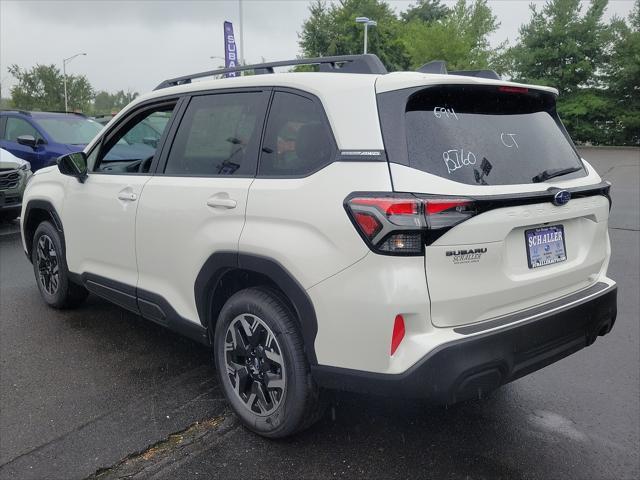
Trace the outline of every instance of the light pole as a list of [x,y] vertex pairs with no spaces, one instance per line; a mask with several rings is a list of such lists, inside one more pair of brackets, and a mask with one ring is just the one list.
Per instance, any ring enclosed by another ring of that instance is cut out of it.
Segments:
[[377,22],[373,20],[371,20],[367,17],[358,17],[355,19],[356,23],[360,23],[364,24],[364,44],[363,53],[367,55],[368,33],[368,28],[369,26],[373,27],[377,26]]
[[75,58],[79,56],[85,56],[88,54],[84,53],[79,53],[67,58],[63,58],[63,74],[64,92],[65,108],[65,112],[69,111],[68,110],[67,86],[66,63],[71,61]]
[[239,52],[240,56],[239,60],[241,65],[245,65],[244,50],[244,35],[243,12],[243,4],[242,0],[239,0],[239,19],[240,35],[240,39]]

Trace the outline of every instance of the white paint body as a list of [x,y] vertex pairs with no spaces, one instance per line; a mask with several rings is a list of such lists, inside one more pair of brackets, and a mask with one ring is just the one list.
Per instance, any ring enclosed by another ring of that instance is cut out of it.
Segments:
[[[459,183],[404,166],[385,162],[335,162],[305,178],[274,179],[107,175],[90,174],[85,184],[61,174],[53,167],[36,172],[26,191],[24,205],[33,199],[47,200],[56,208],[64,228],[69,269],[76,273],[94,273],[163,296],[183,318],[199,324],[194,295],[194,281],[205,260],[215,251],[235,251],[267,256],[284,266],[307,292],[317,313],[318,331],[314,346],[319,364],[372,372],[403,373],[440,344],[460,337],[452,327],[482,321],[546,303],[599,282],[615,284],[605,276],[611,251],[607,228],[609,204],[603,196],[572,200],[567,206],[555,207],[549,203],[505,208],[485,212],[455,227],[426,249],[425,257],[396,257],[379,255],[369,250],[347,216],[342,202],[351,191],[392,191],[391,177],[397,191],[422,193],[476,196],[543,191],[552,186],[565,188],[596,184],[602,180],[589,165],[586,177],[564,181],[560,178],[536,184],[477,187]],[[148,99],[230,87],[277,86],[296,88],[314,94],[322,102],[339,150],[384,150],[375,94],[416,86],[447,83],[468,84],[518,85],[507,82],[467,77],[402,73],[379,75],[292,73],[242,77],[199,82],[160,90],[139,98],[111,121],[112,126],[135,105]],[[567,261],[532,270],[527,265],[523,231],[549,222],[563,224],[567,240]],[[478,263],[454,265],[444,252],[453,248],[478,248],[488,248]],[[394,355],[390,355],[390,342],[395,315],[404,315],[407,335]],[[212,199],[234,200],[236,208],[220,208],[207,204]],[[135,194],[134,202],[118,198],[122,192]],[[90,151],[99,138],[85,150]]]

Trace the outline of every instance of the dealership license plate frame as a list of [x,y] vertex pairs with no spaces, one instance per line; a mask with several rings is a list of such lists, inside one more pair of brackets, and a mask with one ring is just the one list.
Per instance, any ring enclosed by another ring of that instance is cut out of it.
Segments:
[[[567,260],[566,238],[565,237],[564,227],[561,223],[557,225],[551,225],[525,230],[525,246],[529,270],[564,262]],[[538,245],[529,246],[529,237],[536,236],[542,233],[553,232],[557,232],[561,232],[561,240],[555,240]],[[547,256],[547,261],[542,263],[538,261],[541,259],[545,259]],[[549,253],[544,252],[547,245],[549,246]],[[561,250],[562,255],[558,255]]]

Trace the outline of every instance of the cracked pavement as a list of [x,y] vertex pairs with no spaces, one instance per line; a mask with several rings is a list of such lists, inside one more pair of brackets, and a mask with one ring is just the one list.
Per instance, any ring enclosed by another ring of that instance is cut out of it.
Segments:
[[47,309],[39,298],[30,264],[23,255],[15,225],[0,225],[0,479],[26,479],[211,478],[327,478],[331,477],[370,478],[444,477],[454,479],[638,478],[640,474],[640,348],[639,344],[640,152],[628,150],[585,149],[582,155],[614,184],[612,193],[614,204],[610,220],[613,255],[609,272],[619,285],[618,321],[612,333],[585,350],[500,389],[482,400],[443,408],[428,407],[423,403],[339,393],[332,394],[332,406],[319,424],[293,438],[277,441],[261,439],[242,428],[223,400],[206,349],[93,296],[79,310],[63,312]]

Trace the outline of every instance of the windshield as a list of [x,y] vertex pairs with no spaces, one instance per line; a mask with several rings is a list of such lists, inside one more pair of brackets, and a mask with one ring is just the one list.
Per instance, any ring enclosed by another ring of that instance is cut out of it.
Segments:
[[585,176],[586,172],[555,111],[555,97],[549,93],[513,87],[449,85],[423,89],[410,96],[406,106],[405,121],[408,161],[409,166],[456,182],[478,185],[528,184],[539,181],[543,172],[568,170],[563,179]]
[[52,137],[55,142],[65,144],[84,145],[89,143],[98,133],[102,129],[102,125],[94,121],[81,116],[63,116],[37,119],[38,124]]

